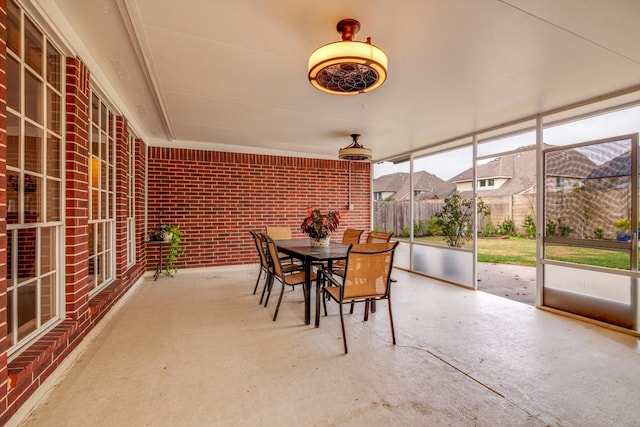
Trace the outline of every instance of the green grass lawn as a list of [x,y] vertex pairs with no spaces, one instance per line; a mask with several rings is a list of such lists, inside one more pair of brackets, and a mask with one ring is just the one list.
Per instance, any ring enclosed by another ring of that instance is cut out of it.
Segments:
[[[509,237],[507,238],[479,238],[478,243],[478,262],[485,262],[534,266],[536,262],[536,240],[519,237]],[[629,257],[627,253],[610,250],[562,246],[550,246],[547,250],[547,259],[562,261],[588,265],[630,270],[630,265]],[[442,237],[428,237],[416,238],[417,242],[447,245]],[[472,245],[470,241],[463,246],[470,249]]]

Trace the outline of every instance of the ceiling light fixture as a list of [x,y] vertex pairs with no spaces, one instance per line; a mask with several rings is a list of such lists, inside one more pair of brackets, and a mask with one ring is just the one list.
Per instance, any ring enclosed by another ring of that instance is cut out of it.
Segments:
[[351,134],[353,141],[350,145],[346,147],[339,150],[339,158],[345,160],[357,161],[368,160],[372,159],[372,151],[364,147],[358,143],[358,139],[360,136],[360,134]]
[[382,85],[386,79],[387,73],[387,57],[382,50],[371,44],[371,38],[367,38],[367,42],[357,42],[352,39],[360,28],[360,23],[354,19],[343,19],[337,25],[337,30],[342,36],[342,41],[327,44],[315,50],[310,56],[308,66],[308,78],[312,85],[321,90],[333,94],[350,95],[368,92]]

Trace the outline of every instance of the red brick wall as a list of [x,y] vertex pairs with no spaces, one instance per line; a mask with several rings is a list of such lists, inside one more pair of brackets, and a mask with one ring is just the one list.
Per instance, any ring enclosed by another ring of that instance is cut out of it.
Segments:
[[[289,225],[296,237],[306,237],[299,228],[308,207],[313,206],[324,210],[338,210],[342,217],[340,227],[332,238],[340,240],[345,228],[369,229],[370,189],[370,163],[351,162],[351,172],[348,161],[326,160],[195,150],[150,147],[148,157],[148,223],[150,228],[162,223],[179,224],[183,232],[182,241],[187,254],[178,260],[178,268],[190,268],[253,263],[258,262],[255,248],[250,239],[248,229],[263,230],[266,225]],[[152,269],[157,261],[156,245],[149,248],[147,268]],[[349,211],[349,177],[351,173],[351,200],[354,210]]]
[[89,194],[88,157],[89,85],[89,71],[78,58],[66,58],[66,89],[67,93],[66,112],[66,254],[65,258],[66,270],[66,307],[67,317],[77,319],[87,315],[88,301],[88,201]]

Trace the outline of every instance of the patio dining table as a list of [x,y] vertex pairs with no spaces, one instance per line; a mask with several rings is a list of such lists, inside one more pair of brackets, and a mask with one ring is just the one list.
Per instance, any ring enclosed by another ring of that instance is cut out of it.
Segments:
[[[292,257],[302,261],[306,277],[305,282],[303,286],[305,302],[305,325],[310,324],[311,302],[311,273],[313,264],[319,262],[327,262],[330,268],[333,261],[341,259],[346,259],[350,245],[334,242],[330,242],[329,246],[324,248],[311,247],[309,239],[305,239],[275,240],[278,250]],[[318,318],[316,317],[315,327],[319,326]],[[315,305],[319,304],[318,297]]]

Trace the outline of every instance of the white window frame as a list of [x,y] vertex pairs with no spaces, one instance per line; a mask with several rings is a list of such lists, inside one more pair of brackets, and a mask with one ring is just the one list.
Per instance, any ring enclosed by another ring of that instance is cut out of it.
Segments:
[[[116,190],[115,172],[116,164],[116,113],[95,88],[91,86],[89,100],[89,122],[88,127],[89,165],[89,260],[89,298],[94,296],[115,280]],[[102,150],[102,143],[107,145],[106,150]],[[102,178],[105,173],[107,178]]]
[[135,264],[136,256],[136,246],[135,199],[135,186],[136,182],[135,177],[135,152],[137,136],[129,128],[127,146],[127,187],[126,191],[127,203],[126,233],[127,245],[127,269]]
[[[15,190],[18,194],[17,200],[8,201],[8,210],[18,213],[16,222],[7,223],[7,263],[7,307],[12,315],[8,322],[8,360],[12,360],[36,340],[50,330],[65,317],[64,281],[65,275],[64,267],[65,175],[64,151],[65,107],[65,81],[64,56],[62,52],[35,21],[15,2],[9,0],[7,7],[10,11],[14,6],[18,14],[20,41],[19,45],[20,53],[16,54],[7,46],[7,59],[18,62],[19,84],[18,111],[7,104],[7,137],[18,135],[19,165],[7,165],[7,176],[17,174],[18,178]],[[33,195],[36,201],[38,220],[34,222],[25,222],[26,193],[21,188],[27,172],[25,163],[26,153],[25,131],[27,125],[41,136],[40,171],[28,171],[28,175],[36,177],[42,189]],[[26,48],[25,35],[27,20],[41,34],[41,74],[30,67],[25,57]],[[40,83],[39,102],[37,108],[41,108],[41,123],[28,117],[25,112],[27,91],[25,85],[26,72]],[[20,265],[26,261],[20,257],[20,234],[33,230],[34,246],[33,274],[28,277],[19,277]],[[20,310],[23,306],[19,300],[20,291],[29,286],[34,286],[33,305],[34,317],[21,325],[18,324]],[[58,219],[52,220],[46,204],[50,202],[46,191],[52,184],[59,187],[58,202]],[[58,176],[50,175],[49,164],[49,138],[58,140]],[[59,59],[56,72],[59,76],[58,89],[47,79],[52,65],[47,61],[50,49],[56,52]],[[48,93],[59,99],[57,132],[48,126],[55,121],[49,117],[50,109]],[[45,249],[48,256],[47,263],[54,269],[42,272]],[[9,117],[15,117],[19,124],[13,131],[9,127]],[[44,289],[48,280],[51,287],[49,300],[45,301]],[[45,231],[51,231],[50,244],[44,248],[44,235]],[[7,81],[7,94],[15,90]],[[43,313],[43,304],[50,308],[48,313]],[[7,27],[14,28],[9,21]]]

